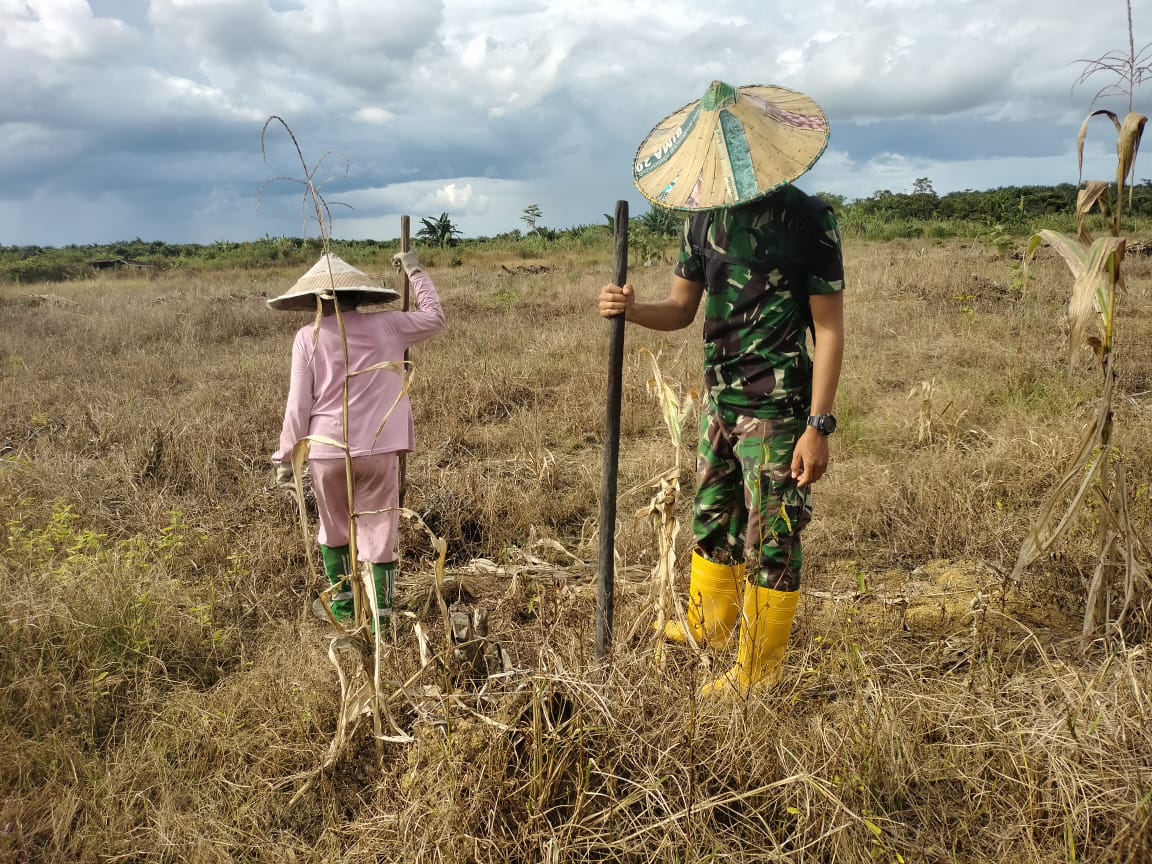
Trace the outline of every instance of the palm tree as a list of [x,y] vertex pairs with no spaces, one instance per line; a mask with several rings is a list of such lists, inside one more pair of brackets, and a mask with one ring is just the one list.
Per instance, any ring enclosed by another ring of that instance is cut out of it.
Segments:
[[453,224],[447,212],[443,212],[437,219],[425,218],[420,219],[423,226],[416,234],[416,239],[441,247],[448,246],[455,246],[463,232]]
[[524,209],[523,214],[520,218],[528,225],[529,233],[538,233],[538,228],[537,223],[542,217],[542,211],[538,204],[532,204]]

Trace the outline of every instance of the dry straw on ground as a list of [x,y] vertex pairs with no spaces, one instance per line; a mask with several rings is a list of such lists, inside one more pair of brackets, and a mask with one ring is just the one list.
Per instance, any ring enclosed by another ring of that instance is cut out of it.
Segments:
[[[1120,640],[1080,653],[1078,634],[1094,538],[1070,531],[1017,587],[1005,581],[1036,508],[1094,406],[1095,378],[1082,370],[1066,381],[1059,341],[1066,281],[1056,257],[1040,251],[1024,298],[1007,261],[974,244],[849,245],[849,345],[831,473],[816,488],[816,518],[807,534],[805,592],[784,685],[734,713],[716,714],[693,702],[695,688],[722,658],[668,650],[657,663],[643,616],[652,617],[649,575],[661,551],[649,520],[629,517],[651,499],[649,480],[676,464],[641,347],[660,354],[664,380],[686,392],[698,383],[699,335],[628,332],[620,489],[637,491],[620,503],[617,651],[607,670],[592,662],[592,607],[604,330],[593,306],[609,260],[555,260],[548,274],[510,273],[484,257],[433,271],[450,326],[420,352],[413,394],[419,445],[409,462],[408,504],[446,544],[445,579],[490,608],[490,633],[511,655],[513,674],[478,681],[430,670],[390,706],[380,756],[365,729],[291,808],[299,778],[320,765],[336,732],[340,691],[328,659],[327,629],[300,611],[319,589],[303,554],[292,505],[275,490],[266,464],[279,428],[293,320],[263,307],[296,274],[271,272],[94,279],[51,289],[76,304],[28,306],[15,299],[29,288],[0,287],[0,587],[8,599],[0,628],[0,860],[25,862],[610,861],[1044,862],[1149,860],[1152,729],[1145,630],[1136,620]],[[1113,406],[1129,440],[1129,512],[1135,530],[1148,536],[1151,478],[1149,261],[1126,261],[1129,315]],[[405,523],[400,587],[409,616],[381,669],[382,692],[391,694],[421,668],[415,618],[434,647],[444,638],[439,612],[426,602],[438,559],[420,525]],[[667,272],[638,269],[634,281],[645,296],[665,291]],[[691,488],[691,432],[678,483]],[[674,551],[684,562],[689,540],[681,530]]]

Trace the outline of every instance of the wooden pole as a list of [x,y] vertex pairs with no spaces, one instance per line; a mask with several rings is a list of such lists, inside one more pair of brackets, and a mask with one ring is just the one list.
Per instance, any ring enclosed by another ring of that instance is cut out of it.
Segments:
[[[625,315],[620,314],[610,319],[608,378],[606,414],[606,435],[602,466],[602,480],[599,522],[599,548],[595,642],[595,655],[598,660],[604,658],[611,648],[614,600],[614,556],[621,404],[622,400],[622,375]],[[614,226],[614,284],[622,286],[627,282],[628,253],[628,201],[618,200],[616,207]]]
[[[407,484],[406,479],[406,452],[402,451],[399,455],[399,506],[404,507]],[[401,252],[410,252],[410,219],[408,215],[401,215]],[[402,270],[403,300],[403,311],[407,312],[410,308],[410,279],[406,271]],[[402,374],[407,375],[407,363],[409,359],[409,349],[406,348],[404,354],[405,367]]]

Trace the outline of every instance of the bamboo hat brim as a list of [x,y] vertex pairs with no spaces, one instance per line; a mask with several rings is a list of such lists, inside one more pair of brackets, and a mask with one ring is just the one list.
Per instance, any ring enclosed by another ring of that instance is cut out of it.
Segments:
[[321,257],[317,263],[295,283],[291,289],[278,297],[267,300],[268,305],[274,309],[292,311],[315,311],[317,295],[324,299],[333,299],[333,291],[358,291],[365,295],[365,302],[386,302],[397,299],[400,295],[397,291],[384,285],[332,253]]
[[826,115],[814,101],[802,93],[775,86],[755,85],[737,88],[719,81],[713,81],[704,97],[681,108],[658,124],[641,144],[634,159],[634,181],[641,192],[651,203],[670,209],[693,211],[732,207],[758,199],[791,182],[810,169],[826,149],[829,133]]

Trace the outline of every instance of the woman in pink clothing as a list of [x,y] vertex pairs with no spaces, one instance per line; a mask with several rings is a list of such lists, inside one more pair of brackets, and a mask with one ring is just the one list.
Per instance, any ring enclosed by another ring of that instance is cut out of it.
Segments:
[[[362,313],[359,304],[394,299],[399,295],[332,254],[326,255],[285,294],[267,302],[275,309],[315,309],[318,294],[324,312],[318,324],[301,326],[294,339],[291,377],[279,448],[273,456],[280,484],[293,483],[292,451],[297,442],[311,435],[346,443],[352,458],[357,559],[371,564],[381,621],[391,621],[397,552],[399,492],[398,455],[414,448],[414,434],[410,401],[402,390],[404,350],[443,329],[444,315],[432,280],[421,268],[415,252],[394,255],[393,263],[410,277],[417,309],[407,312],[396,310]],[[350,556],[351,525],[343,448],[311,440],[309,461],[320,524],[318,536],[326,574],[333,587],[331,610],[336,620],[349,620],[353,613],[353,595],[348,578],[353,571]],[[347,430],[344,421],[344,384],[347,382]],[[344,339],[336,313],[336,303],[340,306]]]

